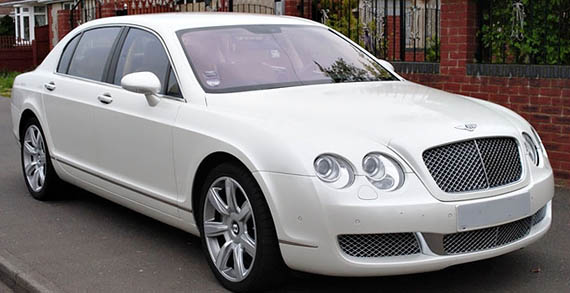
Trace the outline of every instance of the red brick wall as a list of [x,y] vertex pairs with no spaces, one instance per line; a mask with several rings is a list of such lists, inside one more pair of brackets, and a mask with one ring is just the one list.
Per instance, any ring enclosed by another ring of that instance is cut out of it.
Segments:
[[[13,13],[14,8],[10,7],[0,7],[0,17],[4,16],[5,15],[11,15],[9,14]],[[9,2],[13,1],[11,0],[0,0],[0,3]]]
[[407,79],[451,92],[488,100],[505,106],[519,113],[531,123],[538,131],[546,147],[558,183],[563,185],[570,186],[570,79],[558,79],[509,77],[469,76],[465,73],[467,65],[475,57],[477,28],[476,21],[476,0],[442,0],[441,13],[441,47],[440,74],[408,74],[404,75]]
[[311,19],[312,9],[312,0],[303,0],[304,11],[303,14],[305,15],[301,15],[299,8],[301,4],[301,0],[282,0],[286,2],[284,2],[284,15],[297,16],[302,16],[306,18]]
[[70,11],[68,10],[60,10],[57,12],[58,22],[58,36],[59,40],[63,39],[64,36],[71,31],[70,16]]

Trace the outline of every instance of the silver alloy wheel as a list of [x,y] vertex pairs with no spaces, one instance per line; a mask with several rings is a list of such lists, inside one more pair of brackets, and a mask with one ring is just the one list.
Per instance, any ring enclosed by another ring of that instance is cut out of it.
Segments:
[[34,192],[40,192],[44,185],[46,174],[46,155],[43,137],[39,128],[35,125],[30,125],[26,130],[22,147],[23,149],[23,159],[24,171],[27,182]]
[[241,185],[235,180],[229,177],[220,177],[212,183],[208,190],[207,196],[204,202],[203,219],[204,234],[209,254],[218,271],[229,281],[238,282],[246,278],[253,267],[256,251],[256,234],[255,223],[250,202]]

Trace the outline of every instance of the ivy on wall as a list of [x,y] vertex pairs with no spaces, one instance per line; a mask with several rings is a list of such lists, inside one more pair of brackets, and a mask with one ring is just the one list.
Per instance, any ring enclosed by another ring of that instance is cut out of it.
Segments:
[[481,2],[482,22],[479,33],[482,48],[480,57],[478,61],[485,63],[547,64],[570,65],[570,0],[489,0]]

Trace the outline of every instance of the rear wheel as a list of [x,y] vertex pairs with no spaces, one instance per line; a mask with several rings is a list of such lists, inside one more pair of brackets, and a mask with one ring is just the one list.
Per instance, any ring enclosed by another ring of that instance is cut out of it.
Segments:
[[227,289],[240,292],[265,290],[280,283],[285,277],[286,270],[280,254],[276,233],[269,209],[261,191],[252,175],[245,168],[232,164],[222,164],[211,171],[203,186],[199,215],[200,227],[203,247],[207,254],[208,263],[216,277]]
[[51,163],[51,159],[41,126],[36,118],[32,118],[24,122],[21,138],[21,159],[24,177],[27,187],[32,196],[39,200],[46,200],[55,197],[55,191],[60,184],[60,181]]

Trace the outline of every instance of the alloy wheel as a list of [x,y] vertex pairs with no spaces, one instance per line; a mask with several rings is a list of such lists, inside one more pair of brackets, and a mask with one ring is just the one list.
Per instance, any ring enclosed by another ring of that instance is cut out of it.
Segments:
[[234,282],[239,282],[245,279],[253,268],[256,252],[256,228],[251,205],[247,195],[237,181],[229,177],[221,177],[214,181],[208,190],[203,212],[203,231],[209,254],[215,266],[221,275],[228,280]]
[[39,128],[35,125],[30,125],[26,130],[23,142],[23,158],[25,178],[31,189],[35,192],[41,191],[44,185],[46,177],[46,154],[43,136]]

